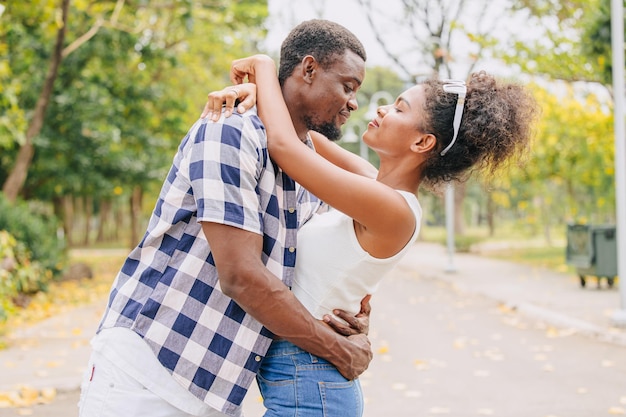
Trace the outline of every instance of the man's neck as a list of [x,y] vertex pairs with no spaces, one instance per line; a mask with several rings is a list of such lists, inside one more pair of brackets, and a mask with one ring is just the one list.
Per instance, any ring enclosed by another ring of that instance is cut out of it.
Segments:
[[298,94],[290,89],[288,80],[282,88],[283,96],[293,124],[298,137],[302,142],[306,142],[309,130],[307,127],[302,114],[300,114],[300,109],[302,108]]

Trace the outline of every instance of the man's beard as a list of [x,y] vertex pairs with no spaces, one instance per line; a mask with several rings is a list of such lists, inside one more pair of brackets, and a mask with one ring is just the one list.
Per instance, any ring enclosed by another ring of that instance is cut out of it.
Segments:
[[323,135],[332,141],[337,141],[342,135],[341,130],[333,123],[325,122],[327,123],[314,123],[310,117],[305,117],[305,121],[307,129],[315,131]]

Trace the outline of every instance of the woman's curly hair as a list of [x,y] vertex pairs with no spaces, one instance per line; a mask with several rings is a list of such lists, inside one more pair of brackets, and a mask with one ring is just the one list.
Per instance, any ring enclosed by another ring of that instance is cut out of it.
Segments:
[[428,80],[423,83],[425,93],[424,120],[421,130],[433,134],[437,139],[437,145],[432,151],[423,171],[423,180],[425,185],[435,187],[443,182],[465,180],[474,170],[485,170],[491,174],[511,156],[522,156],[528,148],[533,131],[533,123],[538,113],[538,108],[534,99],[526,89],[519,85],[500,82],[485,72],[472,73],[468,82],[463,114],[458,134],[457,140],[444,156],[440,155],[442,150],[451,142],[453,135],[453,122],[458,94],[443,92],[444,81],[433,79]]

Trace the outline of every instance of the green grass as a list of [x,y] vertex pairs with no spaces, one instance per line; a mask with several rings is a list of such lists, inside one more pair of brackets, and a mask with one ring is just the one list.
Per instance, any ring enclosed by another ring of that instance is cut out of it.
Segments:
[[[537,234],[535,230],[522,230],[513,226],[504,225],[497,228],[494,236],[489,236],[487,228],[468,228],[463,236],[455,236],[455,244],[458,252],[471,252],[483,256],[545,268],[560,272],[575,273],[575,268],[566,264],[565,251],[565,228],[558,227],[550,231],[551,243],[541,234]],[[446,244],[446,229],[442,227],[425,227],[421,231],[420,238],[425,241]]]
[[546,246],[542,247],[527,247],[503,249],[486,253],[483,255],[488,257],[545,268],[560,272],[575,273],[575,267],[566,264],[565,253],[564,247],[553,247]]

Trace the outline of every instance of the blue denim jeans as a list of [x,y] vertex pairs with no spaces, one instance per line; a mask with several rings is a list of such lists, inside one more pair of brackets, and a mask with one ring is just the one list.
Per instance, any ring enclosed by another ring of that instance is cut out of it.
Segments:
[[358,380],[351,381],[344,378],[332,364],[303,350],[289,342],[282,340],[273,342],[265,358],[257,375],[257,380],[267,412],[264,417],[361,417],[363,412],[363,399],[360,384]]

